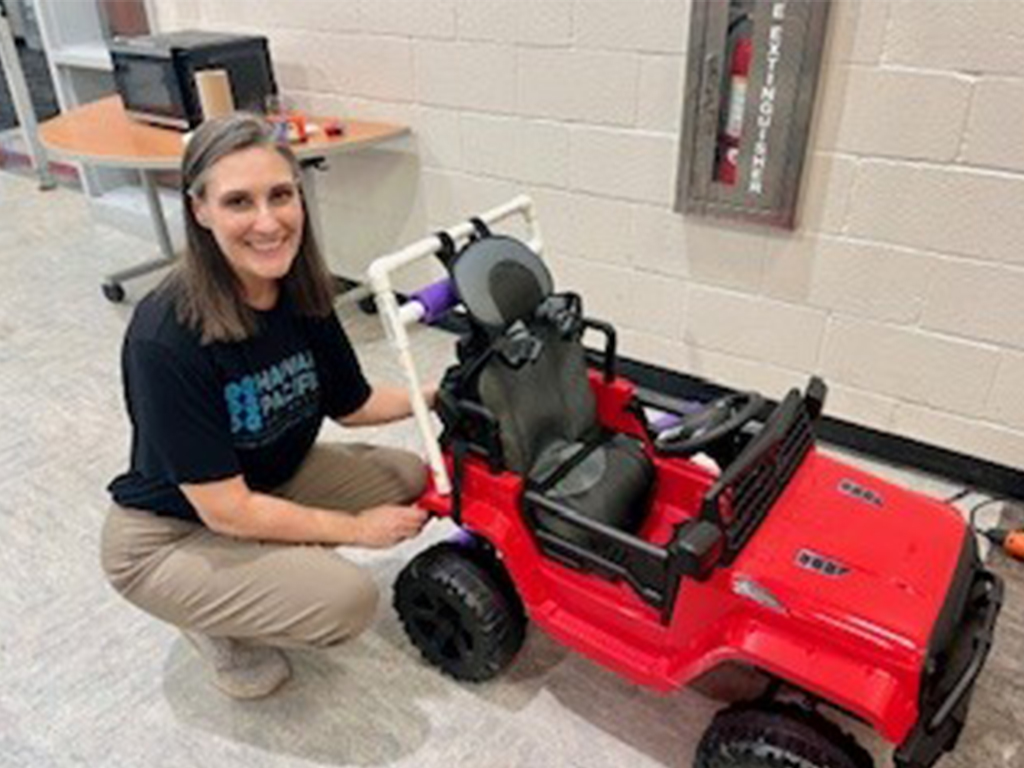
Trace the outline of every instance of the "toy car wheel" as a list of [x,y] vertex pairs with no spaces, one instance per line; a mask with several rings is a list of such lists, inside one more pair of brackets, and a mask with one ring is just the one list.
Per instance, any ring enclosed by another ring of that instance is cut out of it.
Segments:
[[869,753],[848,734],[821,716],[795,705],[777,704],[744,704],[728,708],[717,714],[701,740],[694,764],[695,768],[789,768],[796,765],[802,768],[873,768],[874,763]]
[[426,550],[409,563],[400,574],[395,586],[394,605],[409,637],[427,661],[458,680],[481,681],[493,678],[509,664],[522,645],[525,637],[526,618],[521,604],[496,559],[486,562],[481,552],[465,550],[455,544],[443,543]]

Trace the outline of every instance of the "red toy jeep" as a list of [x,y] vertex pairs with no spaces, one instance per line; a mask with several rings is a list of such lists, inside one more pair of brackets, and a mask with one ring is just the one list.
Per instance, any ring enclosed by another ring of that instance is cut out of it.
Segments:
[[[432,547],[411,561],[397,580],[394,603],[409,636],[428,661],[459,680],[482,681],[501,673],[521,647],[528,618],[566,645],[638,683],[668,692],[729,661],[759,670],[773,682],[759,699],[730,706],[717,715],[697,749],[697,767],[867,768],[871,755],[819,712],[828,707],[861,719],[895,745],[898,768],[927,768],[954,746],[966,717],[973,686],[987,656],[1001,600],[1002,582],[980,564],[974,535],[955,509],[827,457],[815,447],[815,426],[825,399],[825,385],[816,377],[771,408],[755,393],[730,394],[705,403],[669,400],[617,376],[614,328],[584,317],[579,296],[554,292],[536,234],[529,244],[490,233],[489,223],[521,211],[533,223],[531,202],[524,199],[374,263],[370,271],[381,313],[418,392],[403,322],[436,314],[436,293],[415,295],[400,311],[388,278],[389,271],[427,254],[439,253],[452,276],[443,305],[458,300],[466,329],[458,343],[458,361],[445,375],[438,404],[444,427],[438,450],[422,402],[416,404],[436,479],[419,503],[434,514],[452,518],[464,531],[460,539]],[[587,330],[604,336],[603,351],[587,353],[580,340]]]

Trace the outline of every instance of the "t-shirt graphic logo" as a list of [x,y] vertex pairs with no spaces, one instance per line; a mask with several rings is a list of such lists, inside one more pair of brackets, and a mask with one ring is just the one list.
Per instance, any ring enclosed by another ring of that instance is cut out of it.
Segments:
[[319,383],[312,353],[304,350],[254,374],[247,375],[226,385],[224,391],[236,446],[255,446],[269,442],[298,421],[309,416],[318,406]]
[[255,433],[259,431],[263,425],[263,418],[258,401],[256,380],[255,376],[246,376],[239,382],[230,382],[225,389],[225,395],[231,420],[231,433],[236,434],[244,430]]

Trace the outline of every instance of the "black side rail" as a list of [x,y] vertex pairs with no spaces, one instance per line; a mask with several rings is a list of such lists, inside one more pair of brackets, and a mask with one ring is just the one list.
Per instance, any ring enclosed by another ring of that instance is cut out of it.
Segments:
[[582,328],[595,330],[605,335],[605,347],[603,351],[586,349],[587,359],[593,361],[602,368],[605,382],[612,382],[616,376],[617,366],[617,336],[614,327],[610,324],[593,319],[584,317],[581,321]]
[[505,467],[502,443],[500,437],[500,425],[497,419],[489,409],[471,400],[446,398],[442,406],[449,410],[444,420],[446,428],[441,437],[441,443],[463,442],[470,451],[487,459],[488,467],[492,473],[503,471]]
[[489,410],[469,400],[456,400],[442,389],[439,399],[445,429],[440,438],[440,443],[451,446],[453,465],[453,474],[451,510],[452,518],[458,526],[462,524],[463,499],[462,492],[467,452],[483,456],[487,460],[489,471],[496,473],[504,470],[504,462],[499,423]]
[[[693,520],[681,523],[668,547],[657,546],[628,533],[605,525],[583,515],[531,488],[524,493],[524,508],[530,530],[545,555],[571,568],[592,572],[611,580],[624,580],[648,604],[659,610],[661,623],[669,626],[680,586],[685,576],[701,582],[710,577],[720,556],[722,535],[718,529],[703,521]],[[538,518],[538,509],[555,516],[562,527],[568,526],[576,533],[575,540],[546,528]]]
[[[591,569],[608,578],[625,580],[646,602],[659,609],[665,608],[666,588],[669,555],[666,550],[615,528],[611,528],[580,514],[568,507],[535,491],[527,490],[523,497],[530,527],[546,554],[571,567]],[[546,529],[536,516],[539,507],[588,537],[593,545],[586,547],[582,546]]]

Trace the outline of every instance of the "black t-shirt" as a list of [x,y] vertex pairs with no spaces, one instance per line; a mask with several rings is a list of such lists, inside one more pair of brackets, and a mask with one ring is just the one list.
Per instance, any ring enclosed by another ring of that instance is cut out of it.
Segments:
[[171,298],[159,289],[142,300],[132,316],[122,351],[122,372],[127,409],[133,428],[130,469],[112,481],[109,489],[116,504],[189,520],[200,519],[178,484],[214,481],[241,474],[252,489],[264,492],[290,479],[315,441],[324,416],[338,418],[359,409],[371,394],[353,350],[334,312],[322,319],[303,317],[294,312],[283,295],[273,310],[258,313],[259,332],[244,341],[201,345],[198,333],[178,322]]

